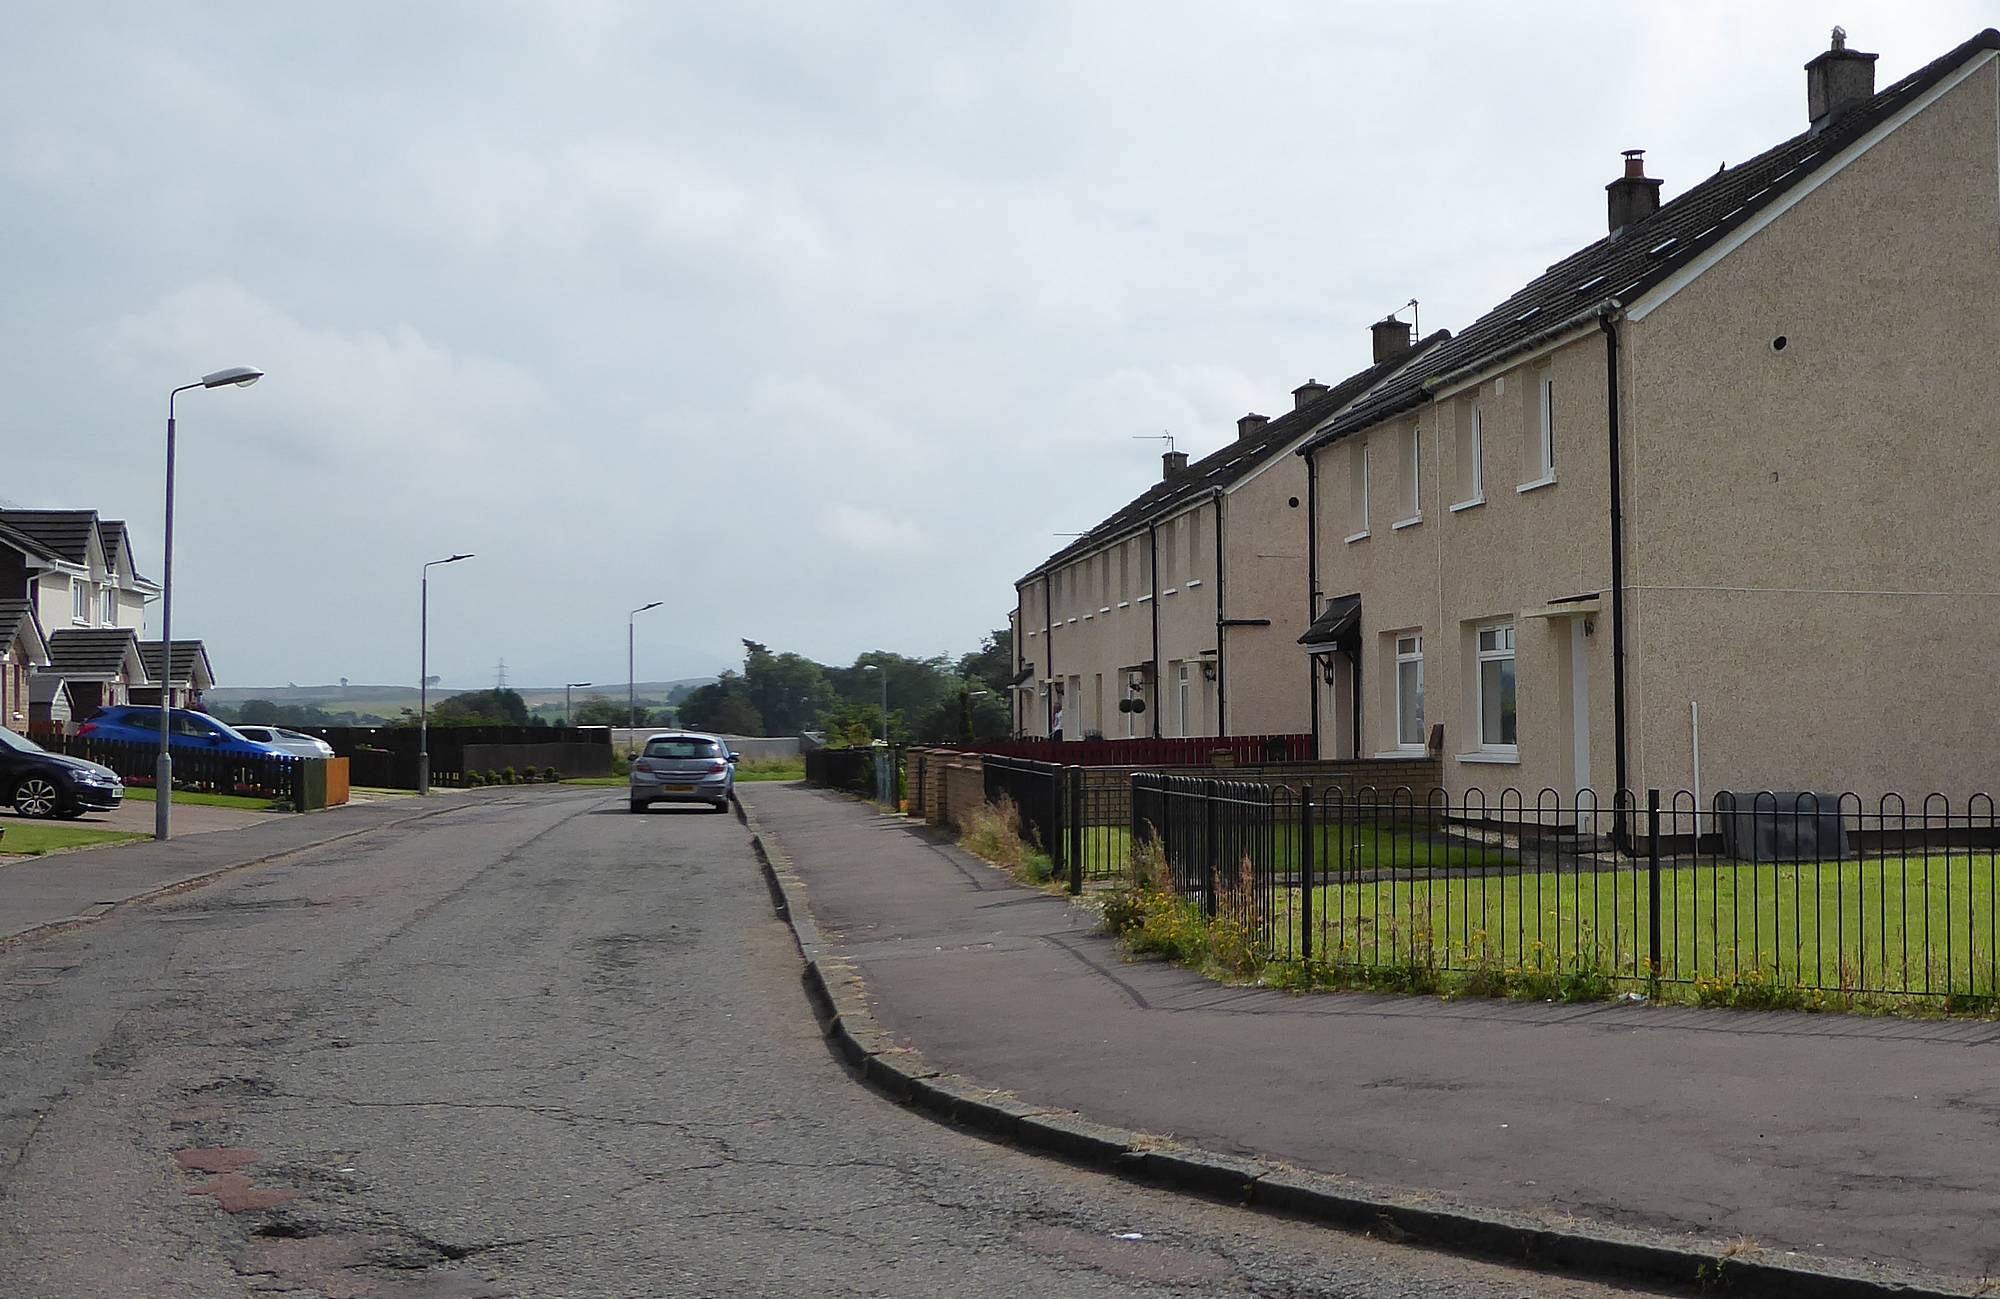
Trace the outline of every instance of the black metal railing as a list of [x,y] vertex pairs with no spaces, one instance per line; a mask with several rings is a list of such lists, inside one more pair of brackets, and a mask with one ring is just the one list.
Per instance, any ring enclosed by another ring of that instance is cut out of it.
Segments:
[[1862,800],[1852,795],[1729,792],[1699,804],[1690,793],[1597,795],[1417,795],[1408,790],[1293,791],[1286,786],[1140,774],[1132,777],[1122,862],[1108,846],[1095,856],[1111,874],[1128,875],[1136,851],[1159,863],[1166,884],[1212,917],[1224,911],[1259,934],[1270,959],[1378,969],[1416,969],[1639,985],[1656,981],[1703,985],[1720,1000],[1779,986],[1828,992],[1984,999],[2000,996],[2000,824],[1992,797]]
[[877,796],[877,772],[874,748],[865,747],[814,750],[804,754],[805,780],[809,784],[842,790],[873,798]]
[[[171,748],[174,787],[191,791],[288,800],[293,808],[307,807],[305,772],[306,760],[285,755],[248,756],[212,751],[200,745],[176,745]],[[88,736],[45,736],[38,742],[52,751],[96,762],[114,770],[128,786],[150,787],[154,784],[157,744],[106,740]]]
[[1069,856],[1065,833],[1068,769],[1056,764],[1027,759],[989,756],[981,761],[986,802],[996,804],[1004,798],[1011,801],[1019,812],[1022,835],[1032,847],[1048,854],[1056,872],[1061,875]]

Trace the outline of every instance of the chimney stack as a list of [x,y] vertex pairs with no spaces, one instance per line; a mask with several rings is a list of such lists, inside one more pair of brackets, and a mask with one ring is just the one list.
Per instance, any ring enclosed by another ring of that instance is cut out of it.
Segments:
[[1245,439],[1260,431],[1270,423],[1270,417],[1255,413],[1248,413],[1238,419],[1237,424],[1239,440]]
[[1875,63],[1879,55],[1846,49],[1845,29],[1837,26],[1833,29],[1830,49],[1806,64],[1809,116],[1812,134],[1818,134],[1846,111],[1875,94]]
[[1172,479],[1186,470],[1188,459],[1187,453],[1179,451],[1168,451],[1163,454],[1163,481]]
[[1624,150],[1625,168],[1623,176],[1606,186],[1607,198],[1608,230],[1613,235],[1651,216],[1660,207],[1659,192],[1664,181],[1644,176],[1643,149]]
[[1330,390],[1328,386],[1314,379],[1310,379],[1292,391],[1295,401],[1295,410],[1301,409]]
[[1397,319],[1393,315],[1371,326],[1374,362],[1379,363],[1395,360],[1412,349],[1412,326]]

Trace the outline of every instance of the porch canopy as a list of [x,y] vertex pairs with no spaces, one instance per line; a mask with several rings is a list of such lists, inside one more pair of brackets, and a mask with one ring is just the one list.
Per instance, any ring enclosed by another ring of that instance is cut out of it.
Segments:
[[1310,655],[1317,656],[1337,651],[1353,653],[1360,646],[1360,596],[1355,594],[1336,598],[1329,601],[1298,641]]

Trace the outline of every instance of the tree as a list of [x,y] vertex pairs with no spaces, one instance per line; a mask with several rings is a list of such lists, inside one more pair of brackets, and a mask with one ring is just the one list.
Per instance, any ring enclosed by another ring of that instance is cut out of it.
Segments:
[[743,678],[743,693],[763,721],[764,733],[790,735],[806,728],[834,700],[834,690],[820,664],[793,652],[774,654],[761,643],[745,640],[746,657]]
[[509,688],[497,687],[489,690],[468,692],[448,696],[431,705],[430,722],[431,726],[524,726],[528,724],[529,710],[519,693]]
[[765,733],[764,721],[750,700],[744,679],[732,671],[723,674],[717,681],[695,689],[677,708],[683,725],[696,729],[743,735],[761,735]]
[[989,688],[995,685],[1005,686],[1012,678],[1015,672],[1012,631],[1009,626],[993,630],[984,640],[979,650],[961,656],[958,665],[958,675],[963,678],[972,678],[984,683]]
[[274,701],[259,698],[244,701],[237,713],[237,720],[251,724],[270,725],[279,724],[280,708]]

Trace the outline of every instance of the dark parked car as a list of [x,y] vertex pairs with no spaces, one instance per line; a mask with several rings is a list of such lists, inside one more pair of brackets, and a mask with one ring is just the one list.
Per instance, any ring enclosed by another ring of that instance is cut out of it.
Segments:
[[[204,752],[247,758],[265,758],[288,755],[271,745],[255,742],[216,718],[194,710],[173,709],[169,720],[169,748],[194,748]],[[118,705],[97,710],[78,730],[78,736],[104,741],[157,745],[159,737],[159,710],[153,707]]]
[[125,793],[121,779],[110,769],[88,760],[48,752],[35,743],[0,726],[0,793],[23,817],[79,817],[87,811],[116,809],[122,802]]

